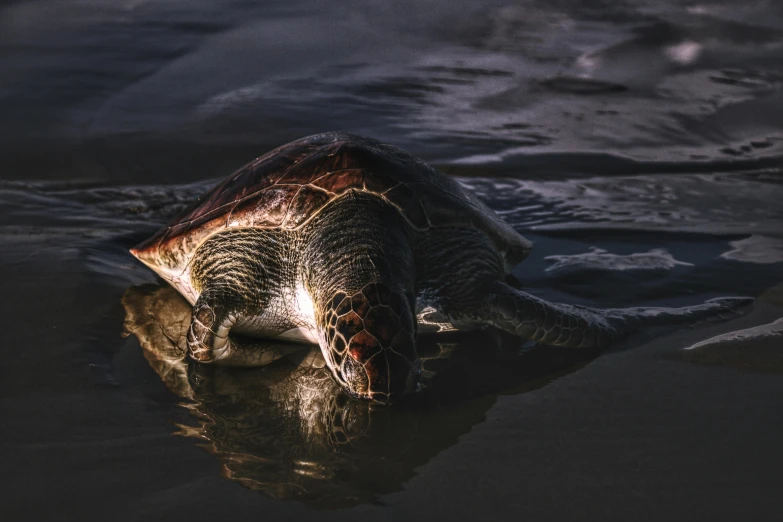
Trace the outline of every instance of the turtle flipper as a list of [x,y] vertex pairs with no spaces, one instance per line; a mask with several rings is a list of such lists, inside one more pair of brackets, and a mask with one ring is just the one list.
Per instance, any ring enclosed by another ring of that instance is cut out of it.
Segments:
[[281,358],[293,351],[302,349],[300,345],[279,343],[261,343],[230,336],[231,329],[240,315],[217,299],[202,295],[195,304],[190,325],[187,334],[188,355],[197,362],[212,363],[221,366],[233,366],[242,367],[263,366]]
[[280,270],[281,264],[279,257],[281,239],[278,234],[250,229],[233,229],[216,234],[203,243],[196,252],[191,269],[191,281],[200,294],[193,307],[191,322],[187,335],[188,351],[191,358],[199,362],[214,363],[223,366],[261,366],[283,356],[278,349],[266,347],[278,345],[263,345],[229,335],[233,327],[244,318],[250,318],[259,315],[269,304],[273,284],[281,284]]
[[231,342],[227,336],[236,321],[236,317],[216,302],[202,297],[195,304],[193,311],[190,327],[187,334],[188,352],[191,358],[197,361],[210,363],[220,360],[231,351]]
[[739,314],[738,310],[752,303],[752,298],[741,297],[714,299],[701,305],[678,308],[654,307],[618,309],[598,309],[574,305],[551,303],[498,281],[485,302],[487,322],[512,334],[544,344],[574,348],[603,348],[643,327],[648,326],[696,322],[709,319],[720,319]]

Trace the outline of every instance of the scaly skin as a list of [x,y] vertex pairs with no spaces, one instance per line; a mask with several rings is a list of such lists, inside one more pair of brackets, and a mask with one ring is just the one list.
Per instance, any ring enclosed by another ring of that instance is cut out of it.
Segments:
[[753,302],[750,298],[731,298],[713,299],[701,305],[679,308],[657,307],[641,307],[621,309],[598,309],[574,305],[551,303],[527,293],[513,288],[502,282],[496,282],[486,300],[487,322],[512,334],[544,344],[582,349],[600,349],[625,337],[641,327],[697,321],[725,315],[737,314],[736,310]]

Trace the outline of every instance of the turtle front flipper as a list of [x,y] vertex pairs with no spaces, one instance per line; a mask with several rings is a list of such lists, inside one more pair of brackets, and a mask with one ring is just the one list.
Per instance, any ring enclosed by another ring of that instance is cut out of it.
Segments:
[[213,363],[220,366],[253,367],[266,365],[277,360],[294,351],[301,350],[301,345],[277,343],[259,343],[229,335],[238,318],[238,313],[216,299],[202,296],[195,304],[189,329],[187,334],[188,354],[195,361],[205,363]]
[[232,349],[232,342],[228,336],[231,329],[236,322],[236,315],[226,310],[218,301],[201,296],[194,307],[190,328],[187,335],[187,339],[189,355],[196,361],[210,363],[225,360],[232,352],[236,352],[236,348]]
[[679,308],[653,307],[618,309],[601,309],[557,303],[551,303],[498,281],[485,301],[484,313],[489,324],[513,334],[543,344],[584,349],[602,349],[643,327],[683,323],[693,323],[703,320],[724,318],[738,314],[740,309],[752,303],[752,298],[742,297],[714,299],[700,305]]

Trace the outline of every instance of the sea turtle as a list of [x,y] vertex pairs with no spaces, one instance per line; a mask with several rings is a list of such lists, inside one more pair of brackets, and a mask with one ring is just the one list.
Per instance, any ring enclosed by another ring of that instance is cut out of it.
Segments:
[[459,184],[408,153],[374,140],[343,133],[326,133],[300,139],[269,152],[235,172],[175,217],[172,223],[130,251],[174,287],[194,306],[188,336],[189,355],[196,361],[231,366],[252,366],[267,363],[269,355],[255,351],[234,334],[318,343],[332,375],[349,395],[386,404],[417,388],[421,370],[416,349],[417,333],[428,328],[466,329],[487,324],[539,343],[577,348],[600,348],[642,323],[715,314],[748,302],[740,298],[717,299],[695,307],[601,310],[547,302],[505,283],[510,270],[527,256],[533,245]]

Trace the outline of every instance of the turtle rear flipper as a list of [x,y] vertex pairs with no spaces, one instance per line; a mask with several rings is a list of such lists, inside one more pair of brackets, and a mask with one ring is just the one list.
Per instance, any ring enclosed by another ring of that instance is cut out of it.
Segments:
[[700,305],[676,308],[664,307],[648,307],[617,309],[598,309],[574,305],[551,303],[498,281],[485,302],[486,321],[492,325],[515,335],[543,344],[584,349],[602,349],[644,327],[692,323],[713,319],[725,319],[738,314],[742,308],[751,304],[754,299],[746,297],[736,297],[713,299]]

